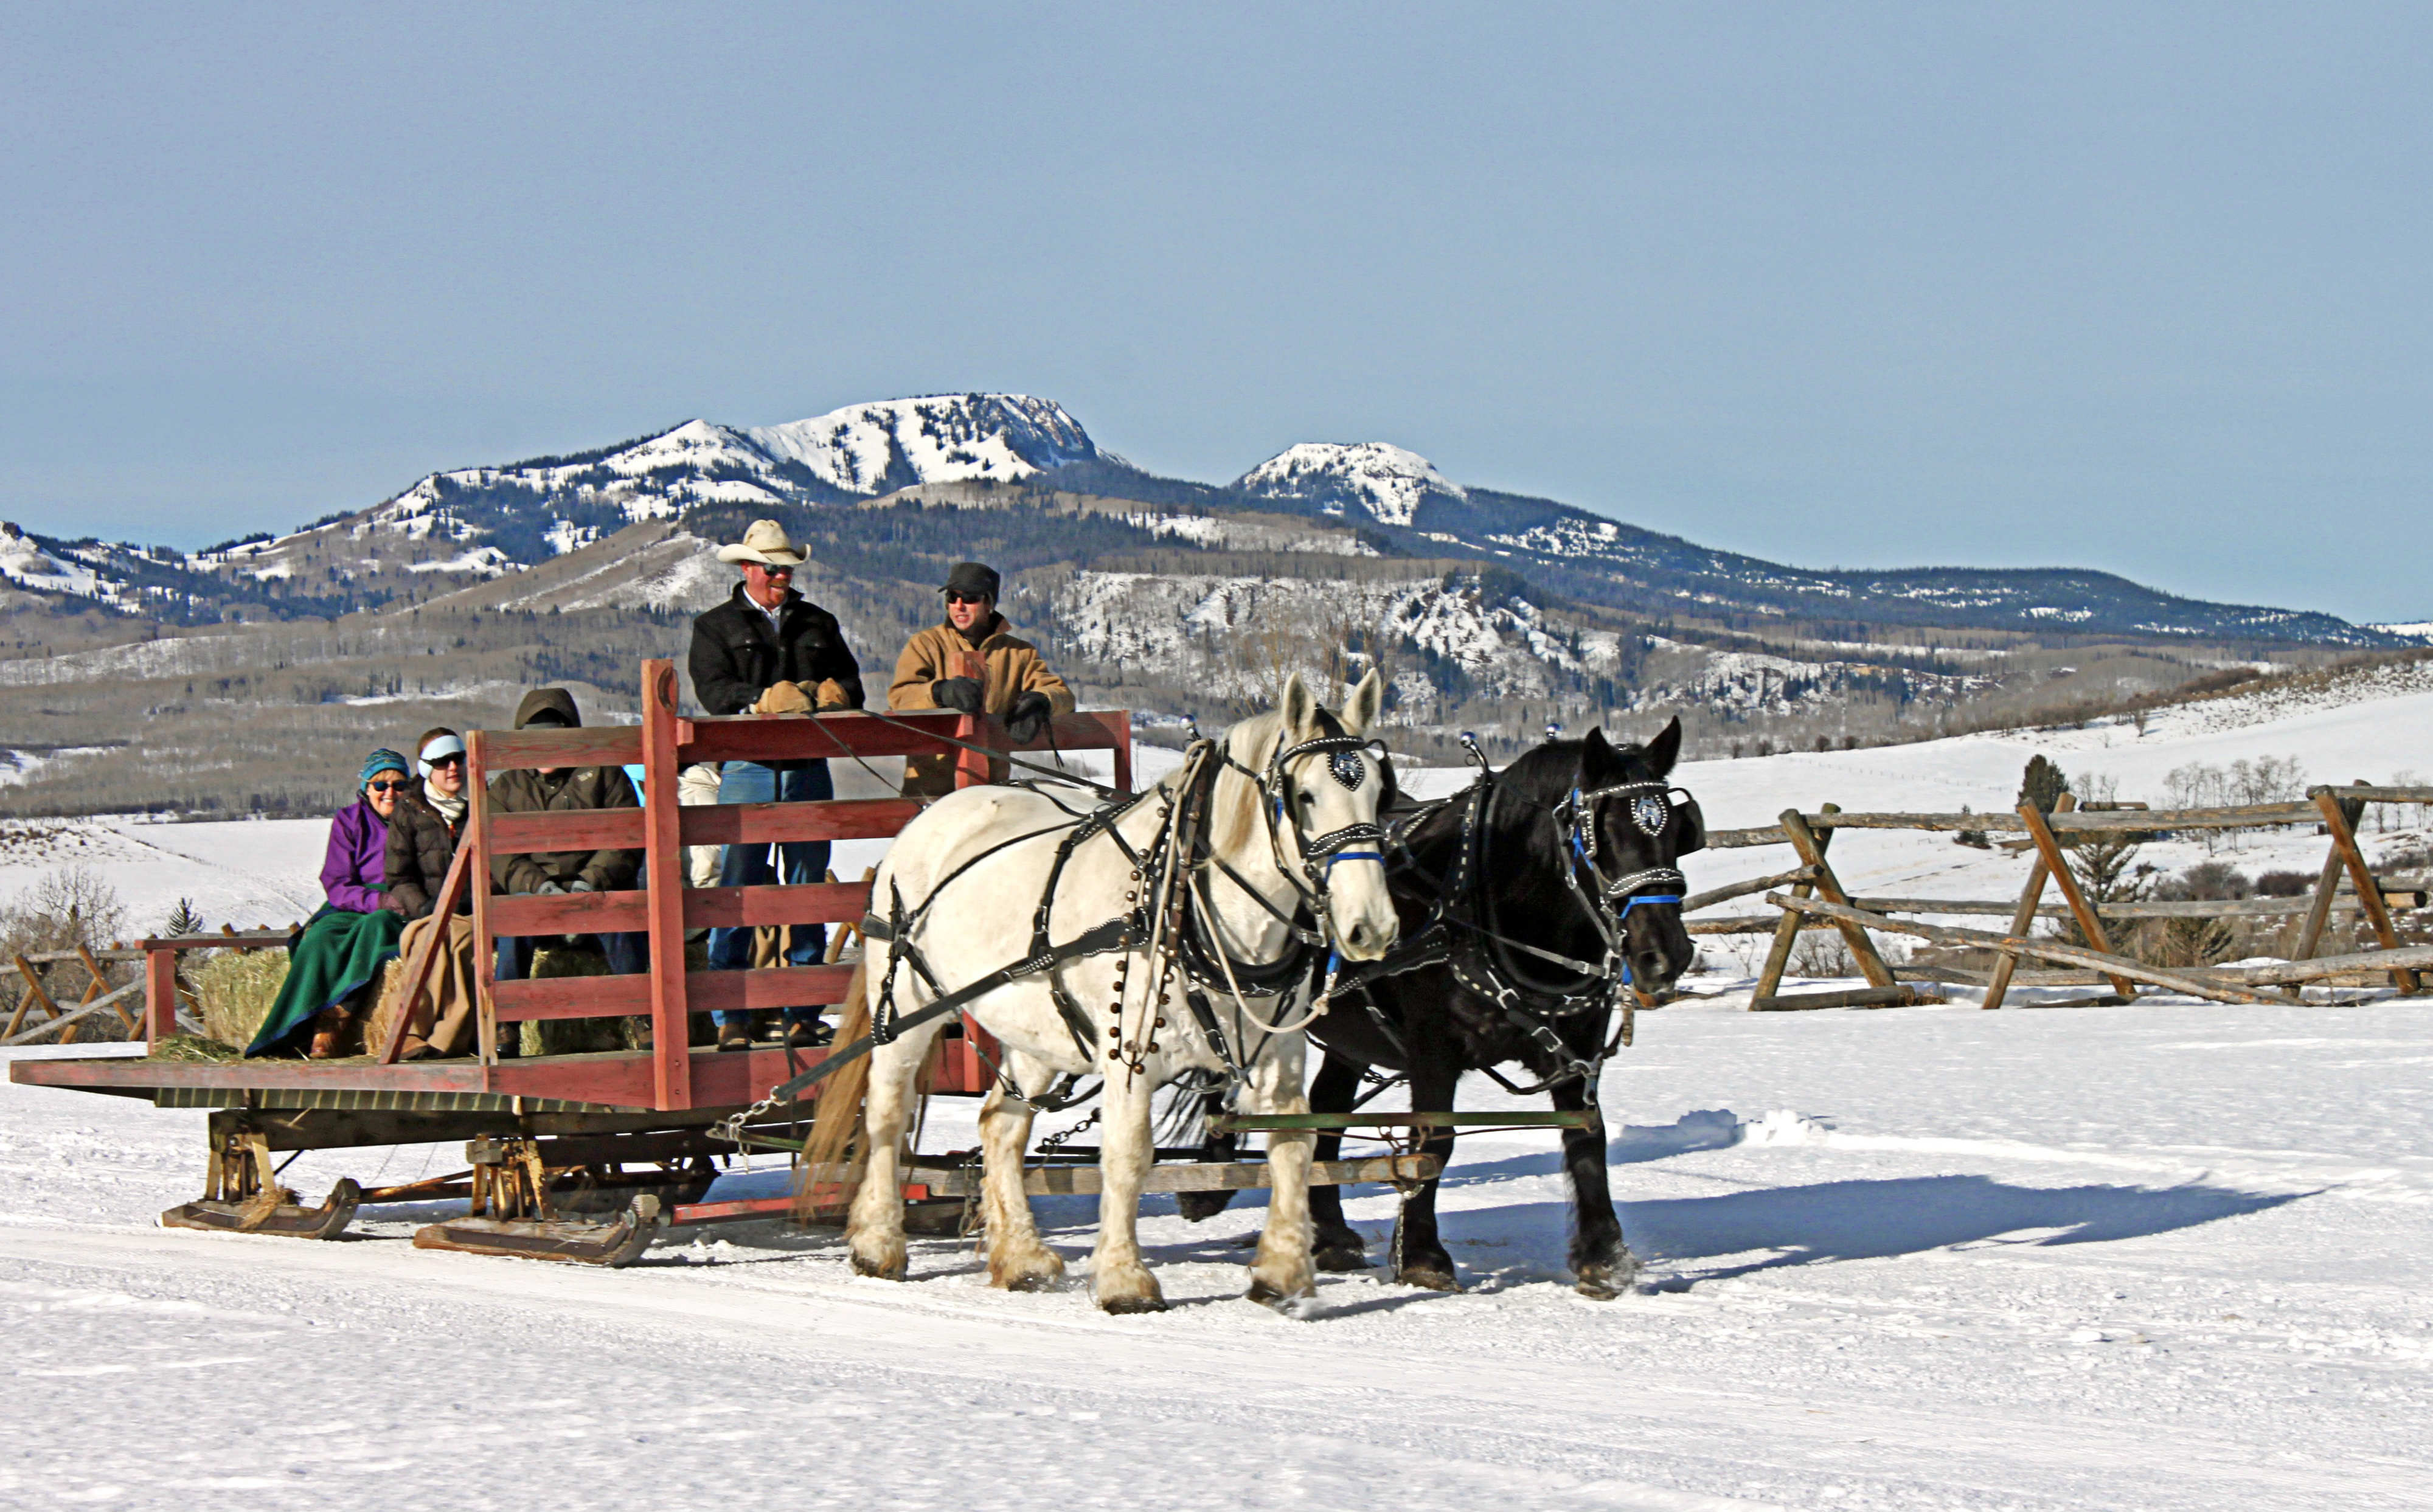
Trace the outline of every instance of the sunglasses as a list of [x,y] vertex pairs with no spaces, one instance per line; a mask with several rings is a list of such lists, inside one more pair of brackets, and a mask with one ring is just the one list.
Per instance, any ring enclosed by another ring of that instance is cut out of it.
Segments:
[[375,781],[366,784],[368,791],[387,791],[401,790],[409,787],[410,783],[404,780],[391,781]]
[[451,765],[463,765],[467,759],[463,753],[455,753],[434,758],[429,763],[434,770]]
[[790,578],[795,570],[792,567],[759,564],[750,564],[757,567],[763,575],[770,578]]
[[985,605],[991,601],[985,596],[968,596],[951,592],[945,595],[945,602],[950,604],[963,604]]

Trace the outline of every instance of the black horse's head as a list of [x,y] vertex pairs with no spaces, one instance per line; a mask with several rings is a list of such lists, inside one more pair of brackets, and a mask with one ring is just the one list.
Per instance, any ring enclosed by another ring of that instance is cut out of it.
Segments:
[[1620,923],[1634,984],[1648,994],[1668,989],[1692,963],[1696,950],[1682,923],[1679,903],[1636,900],[1680,896],[1679,859],[1704,846],[1704,824],[1693,799],[1669,785],[1683,736],[1677,717],[1646,744],[1608,742],[1601,729],[1592,729],[1579,744],[1574,789],[1556,818],[1574,864],[1582,868],[1581,884],[1600,889]]

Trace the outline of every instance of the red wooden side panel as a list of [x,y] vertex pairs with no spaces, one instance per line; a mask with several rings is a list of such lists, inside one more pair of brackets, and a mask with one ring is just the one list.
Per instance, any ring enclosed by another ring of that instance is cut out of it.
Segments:
[[645,769],[646,877],[658,883],[646,893],[648,923],[655,1106],[665,1111],[693,1106],[689,1039],[690,1005],[685,948],[685,896],[686,857],[680,841],[676,745],[676,676],[672,660],[646,660],[642,671],[642,754]]
[[147,942],[145,960],[146,983],[145,1036],[148,1043],[157,1044],[176,1033],[176,952],[174,948],[152,948]]
[[685,844],[764,843],[891,838],[922,810],[921,802],[903,799],[863,799],[806,803],[697,806],[681,810],[680,828]]
[[[690,1012],[754,1011],[834,1004],[844,998],[854,968],[847,964],[692,973],[684,975]],[[494,990],[500,1022],[627,1016],[653,1013],[655,975],[621,977],[570,977],[499,982]]]
[[486,732],[489,737],[486,766],[489,773],[540,767],[625,766],[642,761],[641,731],[632,726],[611,726],[570,729],[541,728]]
[[493,815],[489,819],[489,843],[493,853],[502,854],[645,848],[645,812],[638,807]]

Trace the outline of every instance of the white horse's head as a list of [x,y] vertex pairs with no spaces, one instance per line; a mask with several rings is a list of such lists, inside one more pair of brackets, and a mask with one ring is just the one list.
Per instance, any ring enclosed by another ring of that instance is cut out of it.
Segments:
[[1389,779],[1385,757],[1363,743],[1382,704],[1383,685],[1371,669],[1339,712],[1321,707],[1297,672],[1289,679],[1280,709],[1238,723],[1227,736],[1227,750],[1240,770],[1260,774],[1249,802],[1227,805],[1211,839],[1219,851],[1257,856],[1319,909],[1334,945],[1347,960],[1369,960],[1383,957],[1398,937],[1398,921],[1385,875],[1379,820]]

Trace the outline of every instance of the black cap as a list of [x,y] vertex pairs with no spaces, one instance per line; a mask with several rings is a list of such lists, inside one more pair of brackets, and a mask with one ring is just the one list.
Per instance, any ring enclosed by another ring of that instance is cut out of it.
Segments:
[[1000,577],[996,571],[978,562],[962,562],[955,565],[941,591],[967,598],[985,597],[994,602],[999,598]]

